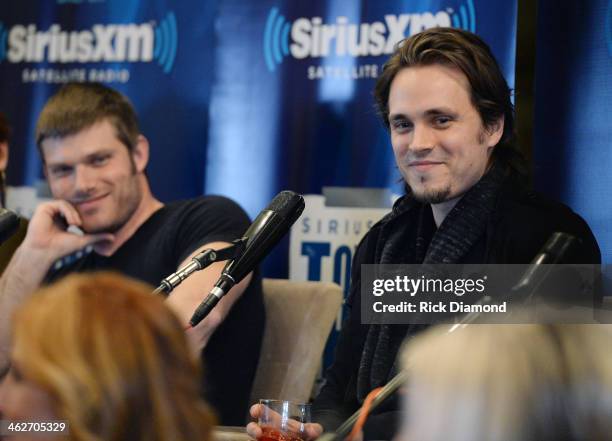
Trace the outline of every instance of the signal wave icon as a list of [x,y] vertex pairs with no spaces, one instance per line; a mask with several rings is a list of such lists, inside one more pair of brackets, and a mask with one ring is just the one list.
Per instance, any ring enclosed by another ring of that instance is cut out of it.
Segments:
[[453,27],[461,29],[475,33],[476,29],[476,23],[475,10],[473,0],[466,0],[466,5],[460,5],[458,14],[457,12],[452,13],[452,17]]
[[7,40],[8,32],[3,23],[1,21],[0,24],[0,62],[4,60],[6,56],[7,50]]
[[266,22],[264,34],[263,45],[264,56],[268,70],[274,73],[276,66],[283,62],[283,58],[289,54],[289,35],[291,23],[285,20],[284,16],[279,15],[279,8],[273,7],[270,11]]
[[175,14],[170,11],[155,30],[155,44],[153,56],[163,68],[164,73],[169,73],[173,66],[177,51],[178,35],[176,19]]

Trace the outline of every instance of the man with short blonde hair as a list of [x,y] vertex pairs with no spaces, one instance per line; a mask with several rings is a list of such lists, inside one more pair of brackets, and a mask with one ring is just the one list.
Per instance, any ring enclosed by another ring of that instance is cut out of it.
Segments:
[[[149,158],[149,141],[140,132],[133,107],[124,95],[100,84],[75,84],[64,85],[48,102],[40,116],[36,132],[45,172],[54,200],[40,205],[32,218],[25,240],[16,253],[0,282],[0,373],[7,368],[9,347],[8,338],[11,312],[44,282],[53,281],[69,273],[99,270],[114,270],[154,285],[189,261],[204,249],[223,247],[242,235],[249,225],[248,217],[238,205],[226,198],[209,196],[165,204],[152,194],[145,171]],[[263,336],[264,314],[260,276],[250,274],[230,291],[200,324],[187,332],[194,345],[204,355],[207,396],[219,412],[222,425],[243,424]],[[223,263],[219,262],[191,276],[173,291],[166,301],[185,325],[220,275]],[[243,344],[245,349],[238,351],[232,349]]]

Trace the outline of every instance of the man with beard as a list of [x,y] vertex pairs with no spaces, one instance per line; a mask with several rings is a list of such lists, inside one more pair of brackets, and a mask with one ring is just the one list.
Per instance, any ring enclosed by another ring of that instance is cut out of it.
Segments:
[[[69,273],[102,270],[114,270],[154,285],[186,263],[203,249],[221,248],[242,235],[249,225],[248,217],[240,207],[226,198],[205,196],[190,200],[163,204],[152,194],[145,171],[149,158],[149,142],[140,132],[133,107],[123,95],[101,84],[70,84],[63,87],[46,104],[37,123],[36,137],[48,183],[55,200],[40,205],[33,215],[25,238],[0,281],[0,374],[7,370],[11,312],[41,284],[53,281]],[[264,315],[260,276],[252,273],[230,291],[201,323],[187,332],[195,348],[202,352],[205,363],[205,393],[219,413],[222,425],[243,424],[263,336]],[[166,301],[185,325],[218,278],[224,263],[220,262],[194,274],[173,291]],[[235,351],[238,343],[246,349]]]
[[[532,260],[553,232],[562,231],[576,236],[583,241],[574,258],[573,263],[599,263],[601,258],[598,246],[587,224],[566,206],[546,199],[526,189],[526,168],[514,145],[514,113],[510,90],[489,48],[478,36],[458,29],[436,28],[415,35],[403,41],[385,65],[375,87],[375,99],[384,124],[390,131],[391,141],[398,168],[406,184],[407,194],[396,202],[391,212],[373,227],[362,240],[354,256],[348,303],[350,310],[337,344],[334,363],[326,373],[325,384],[313,405],[313,423],[307,427],[308,437],[315,438],[324,430],[333,431],[362,405],[369,392],[387,383],[397,371],[396,356],[404,339],[423,329],[424,325],[365,325],[361,323],[361,264],[526,264]],[[393,439],[400,414],[396,395],[370,415],[362,433],[366,440]],[[259,436],[259,427],[252,423],[247,429],[252,436]],[[260,407],[252,406],[251,416],[259,415]]]

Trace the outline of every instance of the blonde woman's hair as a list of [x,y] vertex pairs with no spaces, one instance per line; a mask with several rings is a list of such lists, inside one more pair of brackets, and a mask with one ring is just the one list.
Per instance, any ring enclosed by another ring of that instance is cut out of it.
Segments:
[[184,332],[178,320],[161,299],[150,294],[151,289],[143,284],[108,272],[94,275],[74,275],[39,291],[16,314],[14,324],[14,343],[13,360],[19,367],[22,376],[47,392],[55,406],[57,418],[69,421],[71,440],[133,441],[208,440],[213,421],[209,408],[199,395],[200,387],[199,365],[190,353]]
[[604,325],[491,325],[477,324],[448,335],[446,326],[435,328],[412,340],[402,352],[403,367],[409,372],[409,384],[406,389],[401,440],[430,441],[483,441],[612,440],[612,358],[607,354],[612,342],[611,327]]

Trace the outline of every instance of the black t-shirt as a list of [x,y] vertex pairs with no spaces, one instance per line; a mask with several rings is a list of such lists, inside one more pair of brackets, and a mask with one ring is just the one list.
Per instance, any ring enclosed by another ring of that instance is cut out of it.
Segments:
[[[70,273],[105,270],[113,270],[155,286],[165,277],[173,273],[186,258],[202,245],[217,241],[229,242],[242,236],[250,224],[248,217],[238,205],[227,198],[216,196],[206,196],[195,199],[170,203],[158,210],[111,256],[107,257],[91,252],[79,252],[61,259],[47,274],[45,282],[50,283]],[[256,269],[250,284],[211,338],[203,352],[204,370],[204,395],[218,413],[220,425],[243,425],[247,414],[250,392],[259,357],[264,328],[265,316],[261,286],[261,279]]]

